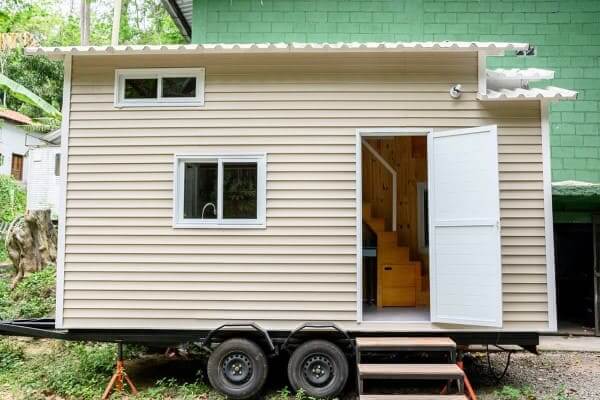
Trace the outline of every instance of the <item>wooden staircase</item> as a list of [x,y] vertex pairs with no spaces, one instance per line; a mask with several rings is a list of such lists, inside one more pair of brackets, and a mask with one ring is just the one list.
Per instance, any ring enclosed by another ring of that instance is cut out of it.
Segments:
[[[464,394],[464,373],[456,364],[456,343],[449,338],[397,337],[358,337],[356,341],[358,392],[360,400],[467,400]],[[448,381],[448,388],[452,382],[457,382],[458,394],[453,395],[435,394],[364,394],[364,380],[378,380],[380,379],[391,380],[427,380]],[[448,352],[449,363],[443,364],[374,364],[364,363],[364,352]]]
[[377,307],[412,307],[429,304],[429,283],[421,277],[421,261],[410,261],[410,251],[408,246],[399,246],[396,232],[386,230],[384,218],[374,216],[371,203],[363,202],[363,222],[368,225],[377,237]]

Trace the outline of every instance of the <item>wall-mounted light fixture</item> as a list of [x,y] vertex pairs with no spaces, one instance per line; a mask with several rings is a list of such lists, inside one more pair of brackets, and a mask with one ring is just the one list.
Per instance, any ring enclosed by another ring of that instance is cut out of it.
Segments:
[[452,86],[449,92],[450,96],[454,99],[459,99],[462,93],[462,86],[461,84],[457,84],[453,86]]

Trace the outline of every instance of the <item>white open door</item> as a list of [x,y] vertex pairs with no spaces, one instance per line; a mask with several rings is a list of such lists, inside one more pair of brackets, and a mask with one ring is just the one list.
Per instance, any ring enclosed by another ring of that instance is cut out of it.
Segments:
[[498,151],[496,126],[480,127],[439,132],[429,135],[430,173],[429,179],[431,282],[431,317],[433,322],[502,327],[502,294],[500,241]]

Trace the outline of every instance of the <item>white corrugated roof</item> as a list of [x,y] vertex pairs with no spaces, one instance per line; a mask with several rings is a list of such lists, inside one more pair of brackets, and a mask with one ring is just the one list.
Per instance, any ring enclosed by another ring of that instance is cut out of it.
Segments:
[[532,81],[554,79],[555,72],[552,70],[535,68],[521,69],[517,68],[507,69],[498,68],[500,69],[489,69],[485,72],[488,78],[497,79],[514,79]]
[[555,87],[547,87],[545,88],[537,88],[525,89],[521,88],[513,89],[504,89],[494,90],[488,89],[485,94],[478,94],[478,99],[487,101],[498,100],[524,100],[547,99],[563,99],[568,100],[575,99],[577,95],[576,91]]
[[208,53],[238,53],[253,52],[258,53],[281,52],[369,52],[392,51],[486,51],[492,53],[501,53],[507,50],[520,50],[529,48],[527,43],[483,42],[459,42],[443,41],[441,42],[349,42],[327,43],[231,43],[172,45],[130,45],[108,46],[78,46],[56,47],[38,47],[26,48],[26,54],[44,54],[49,56],[78,55],[141,54]]

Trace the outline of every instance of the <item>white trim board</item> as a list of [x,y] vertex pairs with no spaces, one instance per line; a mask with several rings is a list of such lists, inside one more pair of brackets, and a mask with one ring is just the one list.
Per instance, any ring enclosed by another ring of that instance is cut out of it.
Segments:
[[[173,165],[173,228],[220,229],[242,228],[247,229],[258,229],[266,227],[266,165],[267,153],[224,153],[214,152],[216,153],[174,154]],[[256,219],[223,219],[223,166],[224,162],[255,162],[257,169],[257,212]],[[183,214],[184,204],[184,167],[187,162],[203,162],[216,163],[218,167],[217,200],[216,204],[217,216],[216,220],[185,219]]]
[[[357,276],[356,280],[357,294],[357,324],[407,324],[411,321],[363,321],[362,296],[363,292],[362,283],[363,278],[362,269],[362,137],[385,137],[408,136],[426,136],[433,133],[433,128],[358,128],[356,131],[356,152],[355,156],[356,172],[356,256],[356,266]],[[428,156],[428,170],[429,168],[429,158]],[[432,325],[427,321],[428,326]]]
[[[115,69],[114,94],[114,107],[118,108],[139,107],[202,107],[204,104],[205,68],[136,68],[134,69]],[[125,99],[125,79],[157,79],[157,97],[146,99]],[[187,78],[196,78],[195,93],[195,97],[163,97],[162,92],[163,78]]]
[[552,193],[551,160],[551,154],[549,112],[550,101],[540,101],[543,166],[544,214],[545,226],[545,245],[547,285],[549,330],[553,332],[557,332],[557,308],[556,287],[553,226]]
[[59,329],[63,328],[64,316],[63,312],[64,304],[65,251],[66,235],[66,198],[67,190],[69,127],[70,119],[71,85],[72,55],[67,55],[64,59],[64,75],[63,98],[62,114],[61,133],[61,159],[59,183],[58,226],[57,255],[56,272],[56,297],[55,328]]

